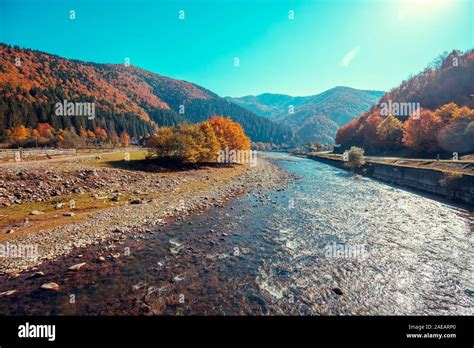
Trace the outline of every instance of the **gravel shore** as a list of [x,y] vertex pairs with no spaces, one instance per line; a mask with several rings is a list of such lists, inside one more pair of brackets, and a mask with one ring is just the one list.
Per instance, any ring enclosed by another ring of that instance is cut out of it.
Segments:
[[[222,205],[225,201],[237,195],[254,190],[264,191],[271,188],[278,189],[284,186],[289,174],[264,159],[260,159],[256,167],[232,167],[193,169],[184,172],[163,174],[125,170],[113,168],[99,168],[85,169],[81,167],[73,168],[67,165],[67,170],[60,171],[56,168],[54,176],[41,175],[42,171],[47,171],[52,169],[41,169],[36,166],[12,168],[3,175],[3,197],[8,199],[8,204],[19,204],[9,198],[17,192],[16,198],[21,202],[49,198],[56,195],[63,195],[75,190],[88,191],[97,196],[101,194],[113,194],[118,200],[123,192],[135,194],[144,192],[161,193],[154,198],[133,200],[125,204],[88,214],[87,219],[57,227],[49,228],[22,235],[15,236],[7,241],[11,245],[35,245],[39,254],[37,259],[4,257],[0,259],[0,274],[14,274],[33,268],[46,260],[52,260],[60,256],[68,255],[73,249],[106,242],[120,243],[129,238],[140,239],[148,233],[154,232],[161,225],[166,224],[169,219],[178,219],[195,211],[203,210],[210,206]],[[15,182],[14,186],[6,185],[5,180],[10,175],[18,175],[19,171],[23,180]],[[39,181],[44,183],[40,186],[27,184]],[[41,187],[47,187],[46,194],[41,195]]]

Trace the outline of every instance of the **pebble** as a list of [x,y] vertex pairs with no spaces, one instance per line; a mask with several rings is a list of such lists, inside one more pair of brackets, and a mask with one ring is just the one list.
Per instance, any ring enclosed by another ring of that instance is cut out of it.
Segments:
[[86,265],[86,264],[84,261],[83,263],[79,263],[72,266],[67,269],[70,271],[77,271],[81,269],[82,267]]
[[46,283],[42,285],[41,286],[42,289],[55,291],[59,291],[59,286],[58,284],[54,282],[49,282],[51,283]]
[[18,291],[16,290],[7,290],[9,291],[1,292],[0,293],[0,298],[7,297],[12,295],[16,293]]
[[40,271],[36,272],[27,277],[26,279],[33,279],[37,278],[42,277],[46,274],[43,273],[45,272]]

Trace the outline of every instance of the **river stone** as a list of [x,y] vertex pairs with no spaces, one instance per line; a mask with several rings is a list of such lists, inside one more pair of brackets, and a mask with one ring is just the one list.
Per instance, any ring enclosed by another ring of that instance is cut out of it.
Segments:
[[36,210],[32,210],[34,211],[31,211],[30,215],[39,215],[43,214],[43,212]]
[[44,272],[40,271],[39,271],[37,272],[36,272],[27,277],[26,279],[32,279],[42,277],[44,276]]
[[68,268],[69,271],[77,271],[81,269],[82,267],[86,265],[86,263],[84,262],[82,263],[76,264]]
[[49,282],[51,283],[46,283],[42,285],[41,286],[42,289],[55,291],[59,291],[59,286],[58,284],[54,282]]
[[16,293],[18,291],[16,290],[7,290],[9,291],[1,292],[0,294],[0,298],[7,297],[12,295]]
[[117,194],[113,194],[111,198],[112,201],[119,201],[119,195]]

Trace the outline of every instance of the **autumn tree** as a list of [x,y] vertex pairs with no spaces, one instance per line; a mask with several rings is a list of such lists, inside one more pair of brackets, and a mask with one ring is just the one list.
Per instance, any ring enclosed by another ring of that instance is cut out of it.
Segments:
[[402,146],[403,130],[403,126],[402,122],[392,115],[388,115],[377,127],[376,131],[378,140],[380,147],[385,148],[392,150],[398,149]]
[[[229,119],[221,118],[214,118],[201,124],[189,125],[183,125],[173,128],[161,128],[152,136],[147,140],[147,146],[153,148],[153,152],[156,157],[164,159],[172,159],[184,163],[209,163],[217,161],[220,150],[226,147],[239,150],[248,150],[250,147],[250,142],[239,125]],[[215,133],[217,129],[219,136]]]
[[33,129],[31,133],[31,137],[34,141],[36,146],[38,145],[38,141],[40,137],[40,135],[37,129]]
[[39,123],[36,128],[41,138],[49,139],[53,138],[53,134],[54,128],[50,125],[47,123]]
[[[457,108],[452,114],[446,126],[440,130],[437,138],[440,146],[443,149],[450,152],[466,153],[470,153],[474,151],[474,110],[467,107],[460,108]],[[435,111],[438,113],[439,109]]]
[[130,143],[130,137],[127,132],[123,131],[120,136],[120,142],[123,147],[128,147]]
[[377,134],[377,129],[378,125],[382,122],[384,118],[380,114],[379,109],[377,111],[369,115],[366,119],[364,123],[360,126],[359,130],[362,134],[362,144],[361,144],[363,148],[374,149],[378,147]]
[[104,142],[107,138],[107,134],[105,130],[106,129],[104,129],[100,127],[96,127],[94,131],[96,139],[100,142]]
[[84,127],[81,126],[80,129],[80,133],[79,131],[80,136],[84,139],[87,139],[88,135],[87,136],[87,132]]
[[444,124],[448,124],[454,117],[454,115],[458,112],[459,108],[455,103],[450,103],[442,106],[435,111],[436,116],[438,116]]
[[91,131],[87,131],[87,138],[90,143],[94,143],[96,138],[96,137],[95,133]]
[[404,145],[418,152],[430,153],[434,153],[439,150],[437,139],[438,132],[442,126],[442,122],[441,118],[431,111],[423,108],[418,117],[414,114],[410,116],[403,126],[403,141]]
[[17,145],[21,145],[19,144],[27,138],[29,134],[29,130],[23,125],[20,125],[20,126],[12,128],[10,134],[10,139],[9,139],[11,143],[15,143]]
[[229,148],[231,150],[250,150],[250,139],[246,136],[242,127],[238,123],[233,121],[229,118],[226,118],[218,116],[215,116],[203,123],[210,125],[214,132],[220,145],[221,149]]
[[201,146],[200,161],[205,163],[209,163],[217,161],[218,156],[218,152],[220,149],[220,145],[214,130],[210,124],[206,123],[203,123],[198,126],[201,133]]

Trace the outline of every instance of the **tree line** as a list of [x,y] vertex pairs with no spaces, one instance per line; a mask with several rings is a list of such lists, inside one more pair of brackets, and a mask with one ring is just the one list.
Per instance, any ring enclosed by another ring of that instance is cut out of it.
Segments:
[[109,134],[104,128],[96,127],[93,132],[82,127],[78,131],[73,127],[70,129],[56,129],[47,123],[39,123],[35,128],[31,128],[20,125],[6,130],[5,135],[5,139],[11,147],[27,147],[50,146],[65,148],[78,148],[96,145],[111,144],[118,146],[128,147],[130,143],[130,137],[128,133],[124,131],[119,135],[114,132]]
[[[348,149],[352,146],[362,147],[370,154],[376,154],[385,153],[411,155],[429,155],[456,152],[460,154],[466,154],[474,152],[474,81],[474,50],[463,54],[459,51],[443,54],[421,73],[403,82],[400,86],[385,94],[377,105],[372,106],[370,110],[339,129],[335,139],[336,143],[341,145],[342,150]],[[409,115],[384,114],[380,106],[392,102],[403,104],[411,103],[420,105],[419,109]]]

